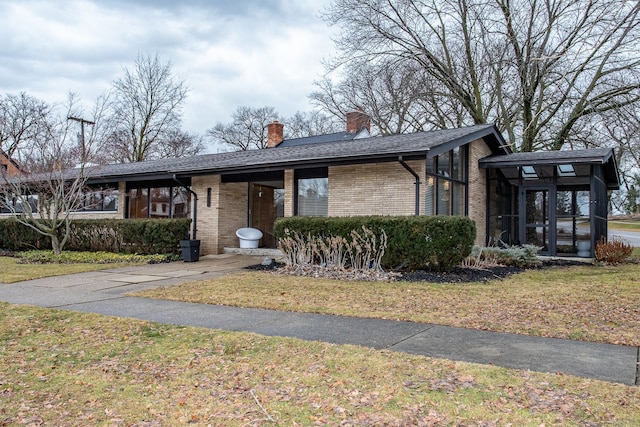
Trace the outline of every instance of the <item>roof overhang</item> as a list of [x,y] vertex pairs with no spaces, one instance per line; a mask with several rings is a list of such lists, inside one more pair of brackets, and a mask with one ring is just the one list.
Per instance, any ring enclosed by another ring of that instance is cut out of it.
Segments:
[[618,189],[620,185],[617,164],[613,148],[594,149],[516,153],[500,156],[491,156],[480,159],[478,163],[481,169],[500,169],[506,177],[514,183],[521,178],[531,181],[549,179],[557,176],[559,185],[575,185],[588,184],[591,176],[591,165],[602,165],[608,189],[613,190]]

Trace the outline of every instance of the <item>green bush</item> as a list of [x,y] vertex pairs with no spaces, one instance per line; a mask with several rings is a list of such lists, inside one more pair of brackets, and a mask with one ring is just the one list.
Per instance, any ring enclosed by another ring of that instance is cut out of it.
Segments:
[[541,264],[537,254],[543,247],[526,244],[521,246],[516,246],[496,247],[492,246],[488,247],[474,247],[470,256],[474,258],[479,262],[484,260],[484,262],[508,266],[515,266],[523,268],[527,268],[537,266]]
[[[72,221],[71,233],[64,249],[72,251],[101,251],[119,253],[157,254],[162,253],[177,253],[179,249],[179,240],[184,239],[189,233],[190,219],[77,219]],[[50,240],[29,227],[20,223],[12,218],[0,220],[0,248],[10,251],[22,251],[36,249],[49,249],[51,245]]]
[[172,256],[165,254],[144,255],[136,254],[119,254],[101,251],[97,252],[77,251],[66,251],[56,256],[51,250],[34,250],[32,251],[19,252],[15,254],[19,259],[18,263],[23,264],[45,264],[49,263],[64,264],[86,263],[95,264],[132,263],[160,263],[172,260]]
[[388,237],[387,250],[382,260],[382,265],[387,268],[415,270],[419,269],[446,270],[460,264],[470,253],[476,234],[475,224],[470,218],[455,216],[436,216],[426,217],[422,216],[402,217],[380,216],[364,216],[360,217],[334,217],[330,218],[292,217],[277,219],[274,232],[279,239],[286,236],[285,230],[298,233],[303,236],[316,236],[320,237],[339,236],[349,239],[353,230],[361,230],[363,226],[377,235],[384,231]]

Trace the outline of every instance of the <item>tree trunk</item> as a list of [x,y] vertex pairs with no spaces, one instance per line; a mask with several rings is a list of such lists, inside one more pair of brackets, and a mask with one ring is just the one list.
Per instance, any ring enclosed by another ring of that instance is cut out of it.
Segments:
[[52,245],[52,249],[53,249],[55,255],[57,256],[61,254],[61,249],[59,240],[56,234],[54,233],[51,235],[50,236]]

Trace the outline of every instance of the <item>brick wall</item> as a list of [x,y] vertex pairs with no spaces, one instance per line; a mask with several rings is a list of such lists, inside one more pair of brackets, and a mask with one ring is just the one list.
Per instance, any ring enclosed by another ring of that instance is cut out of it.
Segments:
[[235,233],[238,228],[247,227],[248,223],[248,183],[224,183],[220,185],[220,192],[218,212],[218,253],[222,252],[224,247],[239,247],[239,241]]
[[478,161],[482,158],[491,155],[491,151],[483,140],[475,140],[469,146],[469,183],[468,187],[469,201],[469,217],[475,221],[477,233],[475,244],[481,246],[485,246],[486,228],[486,171],[478,167]]
[[[247,227],[248,207],[248,198],[247,183],[222,183],[219,175],[196,177],[192,178],[192,189],[198,196],[197,238],[201,241],[200,251],[202,255],[222,253],[224,247],[237,247],[239,243],[235,233],[238,228]],[[211,188],[211,206],[207,207],[207,188]]]
[[20,172],[20,171],[13,162],[8,159],[6,155],[2,154],[0,154],[0,165],[2,165],[2,171],[3,171],[9,176],[17,176]]
[[[394,162],[382,163],[329,167],[329,216],[387,215],[415,215],[415,178],[400,163]],[[407,162],[421,177],[425,177],[425,161],[411,161]],[[420,208],[422,214],[424,207],[423,195],[421,193]]]
[[289,217],[294,216],[294,193],[295,185],[294,170],[290,169],[284,171],[284,189],[285,187],[284,216]]

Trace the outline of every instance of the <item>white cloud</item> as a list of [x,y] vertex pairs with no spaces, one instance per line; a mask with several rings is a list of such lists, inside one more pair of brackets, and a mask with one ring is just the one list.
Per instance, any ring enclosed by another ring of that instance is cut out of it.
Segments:
[[0,93],[17,93],[23,91],[50,102],[64,101],[68,90],[80,95],[87,111],[96,97],[110,87],[112,81],[122,75],[123,68],[132,66],[138,54],[159,54],[162,60],[171,60],[174,71],[191,89],[184,111],[184,128],[190,132],[201,133],[218,121],[228,121],[232,112],[240,105],[259,106],[270,105],[283,115],[290,115],[299,110],[310,110],[306,96],[313,90],[313,82],[323,70],[321,60],[331,55],[333,48],[329,28],[317,17],[321,2],[287,0],[218,1],[194,0],[179,2],[172,1],[78,0],[63,2],[5,0],[0,3],[0,39],[5,40],[0,46]]

